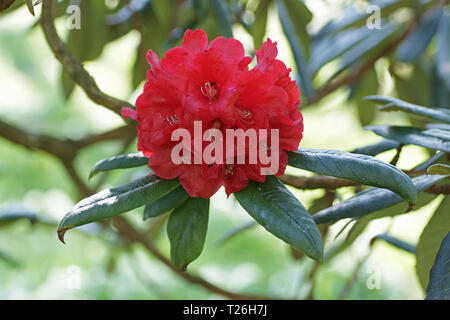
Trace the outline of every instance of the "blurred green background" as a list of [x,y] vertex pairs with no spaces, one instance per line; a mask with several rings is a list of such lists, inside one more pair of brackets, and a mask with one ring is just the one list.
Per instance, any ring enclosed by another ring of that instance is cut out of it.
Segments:
[[[61,163],[42,151],[30,150],[0,138],[0,211],[13,208],[38,215],[38,222],[32,224],[29,219],[22,219],[0,226],[0,299],[200,299],[223,298],[180,278],[138,245],[130,245],[114,233],[94,224],[68,234],[66,246],[57,240],[55,223],[78,201],[77,191]],[[123,124],[121,117],[91,102],[79,87],[74,88],[62,73],[61,66],[51,53],[38,24],[40,6],[35,7],[36,18],[23,7],[0,15],[0,120],[27,131],[73,139],[115,128]],[[221,238],[231,230],[252,220],[231,196],[228,200],[221,189],[213,198],[209,228],[205,248],[200,258],[190,265],[190,271],[225,289],[276,297],[303,299],[309,297],[312,284],[309,275],[314,264],[310,259],[295,259],[287,245],[260,227],[253,227],[222,243]],[[421,209],[407,215],[373,221],[351,247],[317,269],[314,278],[313,298],[318,299],[421,299],[425,296],[415,273],[415,256],[380,241],[369,247],[372,236],[385,232],[414,244],[440,200],[441,195]],[[364,76],[357,82],[364,90],[344,86],[304,109],[305,135],[300,147],[335,149],[348,151],[381,140],[375,134],[362,128],[366,123],[410,125],[411,119],[403,114],[376,112],[373,104],[361,99],[364,95],[377,94],[397,96],[416,103],[432,103],[429,75],[413,76],[420,71],[416,62],[394,63],[388,55],[378,59],[370,69],[368,77]],[[110,94],[133,103],[142,89],[146,65],[139,52],[152,48],[162,56],[166,46],[178,44],[180,34],[170,32],[175,26],[151,26],[152,17],[146,16],[149,39],[142,38],[145,33],[132,29],[105,43],[98,53],[82,59],[86,68],[95,78],[101,89]],[[297,72],[296,62],[273,1],[268,1],[267,17],[258,10],[260,1],[230,1],[230,7],[238,3],[248,24],[267,20],[267,26],[256,33],[245,27],[245,21],[233,23],[233,36],[242,42],[250,56],[260,41],[253,38],[270,38],[278,43],[279,58]],[[309,23],[302,23],[309,34],[315,34],[331,21],[337,21],[348,13],[349,4],[364,13],[368,4],[364,1],[307,0],[303,2],[311,12]],[[86,184],[90,168],[98,161],[122,151],[135,152],[135,140],[124,151],[119,141],[109,141],[84,149],[76,158],[76,169]],[[429,153],[416,146],[406,146],[398,164],[400,168],[409,169],[425,160]],[[202,23],[191,26],[205,28],[211,38],[224,33],[211,12],[207,10]],[[315,87],[324,83],[340,68],[336,61],[330,61],[313,79]],[[124,183],[140,170],[108,174],[102,188]],[[291,189],[307,207],[324,194],[324,190],[302,191]],[[124,215],[145,231],[158,223],[154,221],[141,222],[142,208]],[[168,240],[163,226],[154,236],[155,243],[165,255],[169,254]],[[85,44],[78,40],[78,55],[93,49],[100,40],[92,33]],[[391,19],[402,23],[414,15],[414,9],[404,6]],[[63,11],[57,21],[58,32],[68,42],[67,15]],[[437,42],[434,38],[421,57],[421,65],[429,63]],[[193,1],[179,1],[180,14],[188,20]],[[330,226],[328,242],[332,243],[345,222]],[[111,13],[118,12],[123,1],[106,1],[106,8]],[[379,155],[381,159],[389,162],[395,154],[395,149]],[[351,193],[350,187],[339,190],[339,197],[348,198]],[[407,75],[402,79],[409,87],[405,90],[397,72]],[[311,62],[314,52],[309,50],[305,58]],[[101,179],[98,175],[88,185],[95,185]],[[402,97],[401,90],[410,94]],[[63,9],[69,5],[63,0]]]

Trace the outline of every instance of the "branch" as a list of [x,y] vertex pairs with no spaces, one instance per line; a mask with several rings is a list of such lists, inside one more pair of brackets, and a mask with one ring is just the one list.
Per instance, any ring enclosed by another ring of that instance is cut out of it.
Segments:
[[234,300],[268,300],[269,297],[248,295],[231,292],[216,286],[197,276],[181,271],[175,266],[163,255],[157,249],[145,236],[131,225],[122,217],[118,216],[113,219],[114,225],[120,234],[130,240],[130,241],[139,243],[145,247],[155,257],[175,273],[187,281],[201,286],[209,291]]
[[[95,81],[85,69],[78,59],[71,53],[59,37],[54,24],[55,0],[44,0],[42,6],[41,23],[45,37],[49,45],[55,56],[70,75],[74,82],[78,84],[85,92],[90,99],[96,103],[103,106],[121,116],[121,111],[122,107],[134,108],[130,103],[112,97],[102,92]],[[129,124],[133,120],[128,120]]]

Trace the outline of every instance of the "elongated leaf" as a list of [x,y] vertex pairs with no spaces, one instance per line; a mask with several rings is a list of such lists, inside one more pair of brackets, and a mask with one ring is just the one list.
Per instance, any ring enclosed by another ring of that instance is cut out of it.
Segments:
[[220,237],[216,244],[218,246],[222,245],[239,234],[252,228],[258,225],[259,224],[255,221],[252,221],[248,222],[233,228],[225,233],[224,235]]
[[37,214],[29,209],[19,204],[12,204],[10,205],[5,205],[0,208],[0,226],[13,222],[24,219],[29,220],[33,224],[37,222],[38,218]]
[[374,144],[363,147],[358,148],[352,151],[352,153],[362,154],[370,156],[375,156],[386,151],[398,148],[400,145],[400,143],[396,141],[387,139],[384,139],[379,142]]
[[251,28],[251,35],[253,36],[254,48],[260,48],[263,42],[266,32],[267,20],[269,5],[273,0],[261,0],[258,5],[255,11],[255,20]]
[[[439,26],[437,40],[436,64],[437,68],[437,73],[441,80],[445,85],[447,89],[447,92],[450,91],[450,14],[447,9],[442,16]],[[442,107],[449,107],[448,105]]]
[[432,165],[443,158],[446,154],[447,153],[438,151],[437,153],[427,160],[414,168],[415,171],[421,171],[426,170]]
[[367,58],[372,55],[373,52],[379,50],[380,47],[382,47],[383,43],[389,40],[394,34],[398,29],[395,25],[387,24],[381,29],[377,30],[371,30],[371,33],[363,40],[342,55],[339,61],[339,65],[338,69],[331,78],[332,79],[358,61],[362,58]]
[[424,126],[429,129],[438,129],[450,131],[450,124],[436,123],[429,123]]
[[253,181],[249,181],[249,185],[244,189],[234,194],[238,201],[247,212],[260,224],[270,232],[276,236],[317,261],[321,261],[323,256],[323,251],[321,237],[318,229],[307,210],[303,206],[278,179],[272,176],[267,176],[265,182],[261,184]]
[[450,231],[444,239],[439,250],[434,264],[430,272],[430,280],[427,289],[426,300],[450,300]]
[[431,108],[417,105],[406,102],[399,99],[389,97],[379,96],[368,96],[364,99],[381,103],[387,103],[386,105],[379,108],[382,111],[402,111],[414,114],[425,116],[433,119],[450,123],[450,110],[445,109],[441,108]]
[[209,215],[209,199],[197,198],[190,198],[171,213],[167,226],[167,231],[171,247],[171,261],[181,270],[186,270],[188,264],[195,260],[201,253],[203,249],[207,231]]
[[417,128],[394,126],[381,125],[379,126],[368,126],[364,128],[370,130],[371,130],[378,135],[389,139],[396,140],[404,144],[413,144],[435,150],[439,150],[447,152],[450,152],[450,142],[442,140],[442,139],[426,134],[426,130],[416,129]]
[[[320,34],[329,33],[333,33],[349,28],[356,26],[362,26],[367,24],[368,17],[374,12],[370,12],[358,10],[353,6],[349,6],[343,11],[346,13],[343,18],[326,26],[319,32]],[[419,1],[416,0],[375,0],[370,2],[370,4],[380,9],[383,17],[387,17],[389,14],[402,7],[415,4]]]
[[[372,188],[360,193],[345,201],[319,212],[312,217],[317,224],[333,222],[342,219],[360,217],[394,205],[401,202],[402,198],[393,192],[385,189],[376,188]],[[448,176],[434,175],[423,175],[412,179],[413,183],[419,193],[438,182],[446,178]]]
[[34,10],[33,1],[31,0],[25,0],[25,2],[30,13],[34,16],[35,14]]
[[92,222],[110,218],[130,210],[137,208],[162,197],[179,185],[178,180],[163,180],[154,175],[147,175],[129,183],[100,192],[79,202],[74,208],[69,211],[61,221],[58,227],[58,237],[64,243],[64,235],[67,230]]
[[414,254],[416,250],[415,246],[409,243],[402,240],[389,235],[390,234],[381,234],[374,237],[373,240],[377,240],[380,239],[393,246],[400,249]]
[[211,0],[210,2],[213,13],[219,27],[224,37],[230,38],[233,37],[232,24],[231,18],[228,10],[226,1],[224,0]]
[[437,253],[442,242],[445,237],[450,230],[450,197],[445,197],[441,202],[439,206],[423,230],[417,245],[416,256],[416,272],[423,289],[426,289],[429,281],[430,271],[435,260]]
[[277,0],[277,7],[280,21],[287,38],[292,50],[296,64],[299,78],[300,82],[299,86],[300,86],[302,94],[309,99],[313,98],[314,91],[310,75],[309,73],[304,50],[296,34],[295,29],[285,5],[282,0]]
[[350,29],[339,33],[335,35],[320,39],[320,40],[313,43],[312,49],[312,53],[309,64],[309,70],[311,75],[315,75],[320,68],[329,62],[335,59],[353,47],[368,36],[370,34],[371,30],[364,26],[364,27],[356,29]]
[[91,178],[97,174],[103,172],[118,169],[132,168],[142,166],[148,164],[149,159],[145,157],[142,153],[132,153],[130,154],[125,154],[113,157],[108,158],[97,162],[89,174],[89,178]]
[[427,171],[429,175],[450,175],[450,167],[449,165],[441,164],[437,164],[430,166]]
[[416,28],[400,45],[397,50],[397,56],[400,61],[407,62],[411,62],[418,59],[424,52],[428,46],[431,41],[437,30],[442,13],[439,9],[430,14],[426,15],[420,22]]
[[288,165],[298,168],[315,172],[327,175],[356,181],[362,184],[384,188],[394,191],[410,202],[415,202],[417,194],[416,190],[410,178],[400,170],[394,166],[372,157],[364,155],[332,150],[300,149],[300,150],[288,153],[289,160]]
[[307,26],[311,21],[313,16],[311,12],[303,0],[282,0],[286,8],[292,22],[296,34],[299,39],[302,46],[304,50],[306,60],[308,60],[310,56],[310,36],[307,30]]
[[146,205],[144,211],[144,220],[145,220],[151,217],[155,217],[165,213],[179,206],[187,200],[189,196],[182,186],[179,186],[164,196],[158,199],[157,200]]

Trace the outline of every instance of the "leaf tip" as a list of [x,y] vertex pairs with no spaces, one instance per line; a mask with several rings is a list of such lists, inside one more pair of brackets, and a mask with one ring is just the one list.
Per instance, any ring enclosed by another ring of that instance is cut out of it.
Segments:
[[57,232],[58,238],[64,245],[65,243],[64,237],[66,232],[66,231],[70,228],[61,228],[63,229],[58,229]]

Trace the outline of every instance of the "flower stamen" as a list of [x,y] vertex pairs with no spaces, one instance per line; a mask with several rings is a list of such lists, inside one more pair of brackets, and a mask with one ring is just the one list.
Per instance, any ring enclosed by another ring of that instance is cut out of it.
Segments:
[[208,81],[200,88],[202,93],[209,101],[213,101],[216,100],[216,99],[218,92],[217,84],[214,82],[210,82]]

